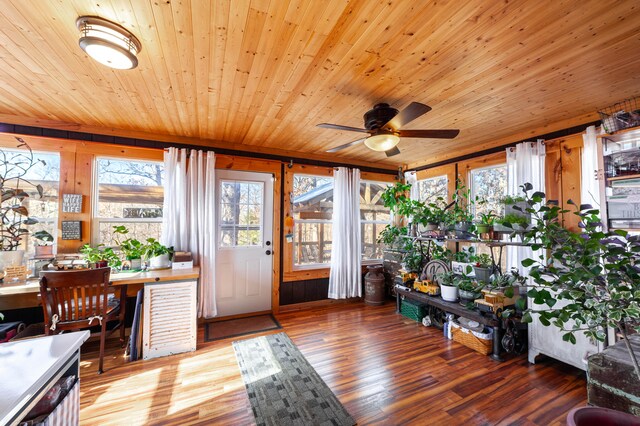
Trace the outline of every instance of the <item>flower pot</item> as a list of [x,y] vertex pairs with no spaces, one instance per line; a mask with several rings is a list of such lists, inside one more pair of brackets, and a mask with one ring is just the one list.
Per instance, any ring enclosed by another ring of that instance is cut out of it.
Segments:
[[95,262],[95,269],[102,268],[104,268],[108,266],[108,261],[104,260],[99,261]]
[[441,294],[441,296],[443,300],[451,302],[454,302],[458,301],[458,288],[454,286],[449,286],[440,284]]
[[53,245],[44,245],[40,246],[36,245],[35,248],[35,257],[38,258],[50,258],[54,257],[53,254]]
[[142,268],[142,262],[140,258],[136,258],[138,259],[128,259],[130,263],[130,269],[134,270],[138,270]]
[[[451,263],[451,270],[457,274],[471,277],[475,276],[475,275],[473,267],[473,263],[470,263],[453,261]],[[472,267],[470,271],[468,271],[468,267]]]
[[476,230],[477,234],[482,234],[489,233],[492,228],[492,226],[487,224],[476,224]]
[[490,283],[490,278],[493,273],[493,268],[486,268],[474,266],[475,277],[478,281],[486,283]]
[[459,290],[460,303],[465,306],[467,303],[472,302],[482,297],[482,293],[480,292],[471,291],[465,290]]
[[151,257],[149,260],[150,264],[149,265],[149,269],[165,269],[171,267],[171,262],[169,258],[169,254],[164,254],[159,256]]
[[640,419],[637,417],[631,414],[605,408],[589,406],[574,408],[567,414],[567,426],[589,426],[612,425],[640,425]]
[[454,227],[455,233],[457,238],[466,238],[469,236],[470,232],[469,232],[473,224],[470,222],[457,222]]
[[0,251],[0,271],[4,271],[6,267],[11,266],[18,266],[23,264],[23,260],[25,252],[24,250],[15,250],[13,251]]

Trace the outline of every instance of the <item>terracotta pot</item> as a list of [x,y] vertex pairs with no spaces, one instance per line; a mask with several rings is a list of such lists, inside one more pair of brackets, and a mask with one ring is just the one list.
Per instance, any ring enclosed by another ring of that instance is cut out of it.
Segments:
[[38,258],[44,258],[53,257],[53,245],[44,245],[42,246],[35,246],[35,257]]

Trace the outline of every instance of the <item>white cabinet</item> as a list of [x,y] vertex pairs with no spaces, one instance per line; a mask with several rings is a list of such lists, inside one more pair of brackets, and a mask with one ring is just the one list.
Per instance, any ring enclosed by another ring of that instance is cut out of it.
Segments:
[[[575,333],[576,341],[576,345],[569,342],[563,341],[562,337],[565,333],[553,325],[545,326],[539,322],[537,315],[533,315],[533,322],[529,324],[529,329],[528,333],[529,339],[528,359],[530,363],[535,363],[536,356],[543,354],[571,365],[586,371],[587,367],[586,361],[589,356],[604,350],[602,343],[598,342],[593,342],[581,332]],[[544,309],[546,306],[536,305],[533,304],[533,299],[529,298],[528,303],[529,307]],[[556,306],[560,306],[567,301],[558,301]]]
[[197,307],[196,303],[197,281],[146,283],[144,287],[143,332],[143,359],[147,359],[196,350],[197,330]]

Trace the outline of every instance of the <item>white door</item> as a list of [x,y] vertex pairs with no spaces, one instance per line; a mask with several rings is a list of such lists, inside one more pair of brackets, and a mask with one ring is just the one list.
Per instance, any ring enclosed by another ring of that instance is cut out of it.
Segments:
[[271,174],[225,170],[216,170],[217,214],[216,298],[219,316],[224,316],[271,310],[273,258],[272,237],[273,211],[273,180]]

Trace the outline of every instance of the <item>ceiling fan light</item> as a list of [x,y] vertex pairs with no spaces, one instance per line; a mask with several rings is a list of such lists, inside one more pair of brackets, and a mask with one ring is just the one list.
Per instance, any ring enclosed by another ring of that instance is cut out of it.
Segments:
[[367,138],[364,142],[366,146],[372,150],[384,152],[389,150],[395,147],[399,143],[400,139],[397,135],[391,134],[379,134]]
[[138,63],[137,55],[141,50],[142,46],[138,39],[129,31],[117,24],[98,17],[86,16],[82,16],[77,19],[76,24],[80,32],[79,45],[87,54],[97,61],[104,65],[117,69],[132,69],[136,67]]

